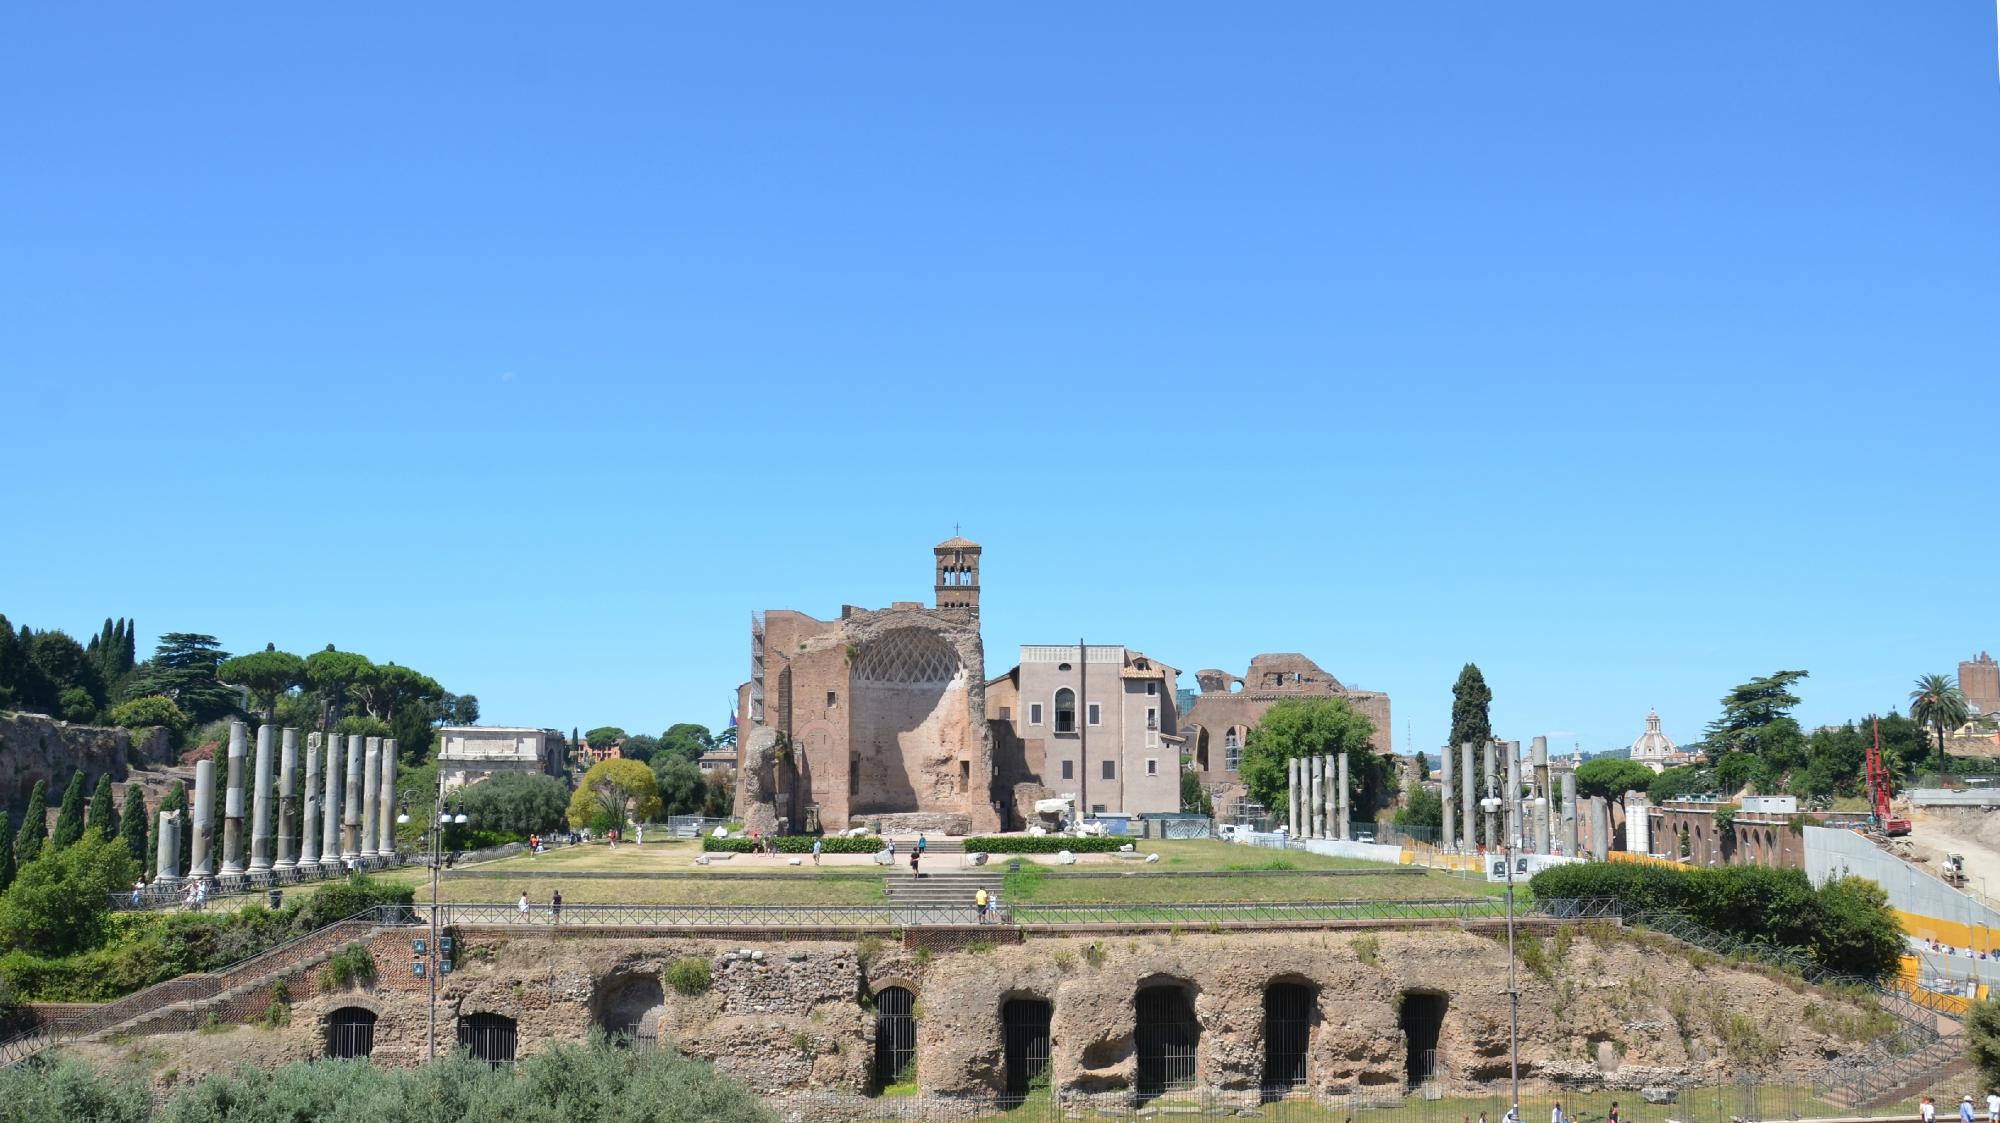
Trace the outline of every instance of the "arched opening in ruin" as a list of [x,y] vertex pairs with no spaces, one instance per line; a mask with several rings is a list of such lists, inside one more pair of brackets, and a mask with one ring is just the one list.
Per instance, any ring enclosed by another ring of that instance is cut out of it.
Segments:
[[1023,997],[1008,999],[1001,1007],[1006,1106],[1017,1106],[1034,1089],[1047,1086],[1051,1036],[1052,1006],[1047,1000]]
[[919,792],[930,792],[942,777],[924,762],[927,755],[948,738],[956,704],[964,704],[969,689],[957,648],[944,636],[927,628],[903,627],[890,630],[862,646],[851,660],[847,728],[851,754],[850,775],[860,777],[849,799],[849,815],[906,812],[919,808]]
[[1268,986],[1264,995],[1264,1066],[1262,1086],[1266,1099],[1281,1098],[1306,1084],[1309,1044],[1316,1008],[1316,991],[1310,985],[1297,981],[1279,981]]
[[601,985],[593,1006],[593,1022],[607,1033],[615,1043],[628,1044],[634,1041],[656,1042],[658,1033],[657,1015],[649,1022],[646,1016],[662,1007],[666,999],[659,976],[651,974],[621,974],[608,979]]
[[877,1090],[915,1080],[917,1027],[915,995],[902,986],[887,986],[875,994],[877,1015],[874,1075]]
[[1144,985],[1135,996],[1136,1091],[1142,1098],[1195,1087],[1196,1065],[1201,1029],[1194,1010],[1193,987],[1179,980]]
[[1054,731],[1058,734],[1072,734],[1076,732],[1076,697],[1074,692],[1065,686],[1057,691],[1053,699],[1055,724]]
[[337,1059],[366,1059],[372,1054],[377,1016],[376,1012],[360,1007],[341,1007],[327,1014],[325,1030],[325,1056]]
[[1443,1020],[1447,1007],[1447,998],[1443,993],[1435,991],[1409,990],[1400,995],[1398,1022],[1406,1040],[1406,1075],[1410,1085],[1416,1086],[1437,1075],[1437,1048]]
[[478,1013],[460,1017],[458,1024],[458,1043],[475,1061],[483,1061],[496,1068],[513,1062],[516,1058],[517,1028],[515,1020],[506,1016],[492,1013]]

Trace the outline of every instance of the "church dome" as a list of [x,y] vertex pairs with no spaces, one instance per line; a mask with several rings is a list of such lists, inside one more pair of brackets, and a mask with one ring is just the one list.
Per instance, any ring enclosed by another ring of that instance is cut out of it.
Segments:
[[1661,720],[1657,712],[1649,712],[1647,719],[1647,730],[1632,744],[1631,759],[1642,762],[1663,760],[1678,752],[1677,745],[1661,731],[1660,724]]

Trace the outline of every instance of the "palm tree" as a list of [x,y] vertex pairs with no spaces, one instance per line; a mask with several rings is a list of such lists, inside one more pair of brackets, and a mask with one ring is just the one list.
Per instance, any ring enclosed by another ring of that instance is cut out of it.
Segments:
[[1945,769],[1945,738],[1947,729],[1956,729],[1969,718],[1968,705],[1960,689],[1950,675],[1930,674],[1918,677],[1910,696],[1911,718],[1921,726],[1928,726],[1934,730],[1937,742],[1940,773]]

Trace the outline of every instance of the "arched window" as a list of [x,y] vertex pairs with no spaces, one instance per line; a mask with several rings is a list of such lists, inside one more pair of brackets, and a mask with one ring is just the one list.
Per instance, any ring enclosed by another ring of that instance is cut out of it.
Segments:
[[1307,1083],[1307,1060],[1315,996],[1309,986],[1295,982],[1272,983],[1266,990],[1264,1000],[1265,1066],[1262,1080],[1265,1099],[1279,1099]]
[[1226,772],[1239,772],[1241,753],[1245,738],[1240,727],[1230,727],[1225,734],[1224,743]]
[[1142,1098],[1195,1087],[1200,1028],[1193,1007],[1192,995],[1184,984],[1169,983],[1145,986],[1136,993],[1134,1036],[1137,1092]]
[[326,1030],[326,1056],[339,1059],[366,1059],[372,1054],[377,1016],[373,1011],[358,1007],[342,1007],[331,1012],[327,1017]]
[[474,1060],[483,1061],[495,1068],[515,1061],[517,1028],[514,1019],[492,1013],[480,1013],[459,1018],[458,1042]]
[[888,986],[875,995],[877,1022],[875,1076],[878,1089],[915,1080],[917,1026],[914,994],[903,986]]
[[1046,1086],[1049,1056],[1052,1009],[1050,1002],[1034,998],[1017,998],[1006,1001],[1002,1007],[1005,1079],[1005,1106],[1018,1106],[1034,1088]]
[[1076,697],[1073,691],[1065,687],[1056,692],[1054,703],[1055,719],[1055,732],[1061,734],[1076,733]]

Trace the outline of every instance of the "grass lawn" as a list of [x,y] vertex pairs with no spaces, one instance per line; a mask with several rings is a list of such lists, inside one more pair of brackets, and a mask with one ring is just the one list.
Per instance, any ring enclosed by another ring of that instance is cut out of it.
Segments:
[[[880,879],[826,878],[745,879],[722,876],[696,878],[602,879],[563,877],[559,866],[539,866],[521,869],[518,878],[441,879],[439,900],[457,903],[511,903],[525,890],[535,905],[545,905],[552,890],[560,887],[566,904],[708,904],[855,905],[880,903],[886,898]],[[412,868],[384,872],[376,876],[385,881],[399,881],[414,885],[420,900],[429,900],[428,870]]]

